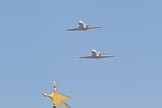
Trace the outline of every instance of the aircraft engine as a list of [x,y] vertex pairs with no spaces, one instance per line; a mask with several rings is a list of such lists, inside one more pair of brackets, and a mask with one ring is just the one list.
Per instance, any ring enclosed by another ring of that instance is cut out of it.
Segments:
[[102,56],[102,53],[100,52],[97,53],[99,54],[97,55]]

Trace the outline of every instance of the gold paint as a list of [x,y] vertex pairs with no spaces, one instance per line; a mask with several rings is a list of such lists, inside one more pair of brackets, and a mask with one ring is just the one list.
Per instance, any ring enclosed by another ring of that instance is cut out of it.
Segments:
[[[69,99],[72,97],[68,96],[67,96],[63,94],[56,92],[56,88],[54,88],[54,89],[53,93],[49,94],[45,93],[42,95],[49,97],[52,101],[55,107],[57,104],[62,106],[66,108],[70,108],[70,106],[65,102],[64,101],[65,99]],[[56,81],[54,81],[54,87],[57,87],[56,86]]]

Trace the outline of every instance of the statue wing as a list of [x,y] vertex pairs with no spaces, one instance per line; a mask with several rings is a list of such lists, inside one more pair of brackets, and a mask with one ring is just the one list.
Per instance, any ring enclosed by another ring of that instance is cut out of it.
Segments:
[[66,108],[70,108],[70,107],[67,103],[63,101],[59,101],[58,104]]
[[70,106],[65,102],[63,101],[66,99],[70,99],[71,97],[70,96],[66,96],[66,95],[60,93],[56,93],[56,99],[54,100],[56,104],[60,105],[66,108],[70,108]]
[[72,98],[69,96],[67,96],[63,94],[59,93],[55,94],[57,95],[57,99],[63,100],[68,99]]

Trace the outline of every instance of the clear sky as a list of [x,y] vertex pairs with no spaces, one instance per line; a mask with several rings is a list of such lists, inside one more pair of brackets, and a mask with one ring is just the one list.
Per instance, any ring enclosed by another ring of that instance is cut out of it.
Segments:
[[[0,87],[0,108],[52,108],[52,103],[50,99],[44,98],[41,94],[45,92],[51,93],[53,89],[53,81],[57,80],[57,90],[62,93],[69,95],[73,98],[67,101],[71,108],[162,108],[162,23],[162,0],[83,0],[79,1],[75,0],[1,0],[0,3]],[[101,29],[91,30],[84,32],[67,32],[66,29],[76,27],[79,20],[83,20],[88,24],[93,24],[104,27]],[[90,50],[94,49],[115,56],[115,58],[95,60],[87,60],[77,58],[81,56],[91,55]],[[58,106],[58,108],[62,108],[64,107]]]

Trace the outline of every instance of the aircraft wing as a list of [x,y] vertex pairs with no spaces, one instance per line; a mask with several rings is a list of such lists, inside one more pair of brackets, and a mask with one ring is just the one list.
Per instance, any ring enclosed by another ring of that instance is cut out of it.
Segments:
[[78,57],[81,58],[94,58],[91,56],[85,56],[83,57]]
[[67,29],[66,31],[78,31],[82,29],[79,28],[75,28],[71,29]]
[[85,56],[83,57],[79,57],[82,58],[90,58],[95,59],[106,58],[110,58],[115,56],[98,56],[94,57],[90,56]]
[[115,56],[99,56],[99,58],[110,58]]
[[88,29],[92,29],[101,28],[103,27],[95,26],[89,26]]

